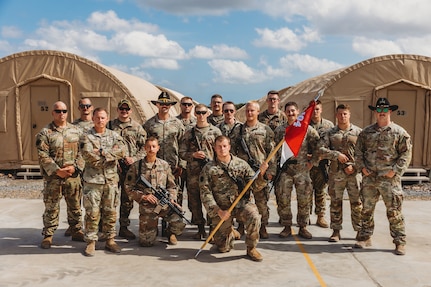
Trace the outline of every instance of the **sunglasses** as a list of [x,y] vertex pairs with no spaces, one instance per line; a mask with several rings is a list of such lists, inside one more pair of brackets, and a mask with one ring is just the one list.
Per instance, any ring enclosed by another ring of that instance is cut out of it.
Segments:
[[88,109],[93,105],[89,104],[80,104],[79,106],[80,108],[84,108]]
[[208,112],[206,111],[196,111],[194,112],[198,115],[204,115]]
[[190,103],[181,103],[181,105],[190,107],[191,106],[194,104]]
[[225,108],[224,113],[234,113],[234,110],[232,109],[226,109]]
[[119,107],[118,109],[121,111],[130,111],[130,108],[126,107],[128,108],[124,107]]
[[376,108],[376,112],[381,113],[382,112],[387,113],[389,110],[389,108]]
[[65,114],[69,111],[68,110],[64,110],[56,109],[53,111],[58,114],[62,113]]

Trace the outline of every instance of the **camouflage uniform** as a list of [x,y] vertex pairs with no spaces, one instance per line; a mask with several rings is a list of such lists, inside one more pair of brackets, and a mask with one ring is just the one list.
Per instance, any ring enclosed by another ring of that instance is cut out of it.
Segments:
[[[309,126],[307,132],[297,156],[289,159],[280,172],[279,178],[275,184],[275,192],[277,203],[277,210],[280,217],[280,224],[286,227],[292,225],[291,196],[294,185],[297,197],[297,223],[300,228],[306,227],[309,221],[310,207],[312,192],[311,180],[307,163],[309,159],[314,166],[318,162],[317,149],[317,145],[319,140],[319,136],[316,130]],[[275,138],[276,142],[280,142],[284,138],[286,129],[288,122],[284,125],[280,126],[275,129]],[[309,149],[315,152],[310,160],[309,157],[308,159]]]
[[[52,236],[59,225],[60,199],[64,196],[67,206],[67,218],[72,234],[82,230],[81,205],[81,199],[82,195],[80,174],[82,173],[85,164],[79,152],[79,139],[81,135],[81,131],[76,127],[68,122],[65,127],[58,127],[52,122],[42,129],[36,136],[36,146],[38,150],[39,163],[45,183],[43,194],[43,199],[45,206],[45,210],[43,216],[43,221],[44,227],[42,233],[45,236]],[[76,172],[70,177],[64,179],[56,175],[57,169],[73,165]]]
[[[182,159],[187,160],[187,184],[188,206],[192,214],[192,223],[198,225],[206,223],[202,212],[202,203],[200,198],[199,185],[199,174],[205,164],[209,161],[213,160],[214,156],[213,145],[217,136],[221,135],[220,131],[216,126],[211,125],[201,128],[196,126],[186,131],[180,146],[179,153]],[[206,160],[201,160],[193,158],[192,154],[197,151],[203,151],[206,156]]]
[[[231,161],[227,164],[221,162],[216,159],[205,166],[200,174],[199,184],[202,203],[206,209],[208,214],[211,219],[211,223],[214,227],[219,223],[220,219],[217,213],[219,209],[228,210],[239,194],[242,190],[233,178],[240,179],[245,184],[253,177],[255,173],[245,161],[232,155]],[[219,249],[227,251],[232,248],[234,238],[232,232],[233,219],[236,218],[245,225],[246,235],[245,244],[249,247],[256,247],[259,240],[259,231],[261,223],[261,217],[257,208],[250,199],[250,193],[246,194],[240,200],[232,211],[230,219],[225,221],[217,231],[214,236],[214,242]],[[252,189],[257,193],[266,186],[266,181],[259,178],[252,183]]]
[[264,110],[266,111],[260,113],[258,116],[258,121],[267,125],[274,131],[278,126],[283,125],[288,122],[285,113],[280,110],[278,110],[276,114],[269,114],[268,110]]
[[[126,152],[125,157],[132,157],[134,162],[135,162],[141,159],[145,156],[145,150],[144,148],[147,135],[146,132],[141,125],[131,119],[130,121],[124,122],[120,121],[117,117],[117,119],[112,120],[108,123],[107,127],[112,130],[118,133],[122,137],[124,142],[126,146]],[[119,219],[120,227],[128,227],[130,224],[129,216],[131,211],[133,207],[133,200],[127,194],[124,189],[125,173],[124,171],[119,170],[119,184],[121,197],[120,202],[120,215]]]
[[115,227],[117,214],[116,210],[119,200],[117,161],[125,156],[126,152],[126,147],[121,136],[117,133],[107,128],[103,134],[97,134],[94,128],[82,137],[80,142],[82,155],[86,162],[83,176],[84,182],[83,201],[86,212],[85,219],[85,238],[87,242],[97,241],[99,221],[102,220],[103,232],[108,240],[115,237]]
[[[310,176],[312,180],[312,184],[314,196],[315,210],[315,214],[319,216],[324,216],[326,207],[326,194],[325,190],[327,187],[327,180],[324,175],[321,169],[324,168],[327,170],[327,164],[324,162],[319,162],[320,166],[313,166],[310,172]],[[315,123],[311,120],[309,125],[316,129],[320,137],[328,130],[334,127],[334,125],[330,120],[322,119],[319,123]],[[311,209],[312,207],[312,201],[311,203]],[[312,212],[312,210],[309,211]]]
[[[274,133],[268,125],[258,122],[254,127],[248,127],[246,123],[237,126],[232,132],[231,143],[232,149],[232,153],[242,159],[249,162],[251,161],[241,145],[241,138],[244,138],[251,156],[259,167],[263,163],[274,148]],[[265,227],[268,225],[269,215],[269,208],[267,203],[269,198],[269,188],[267,184],[264,189],[254,194],[255,201],[262,218],[261,226]],[[273,159],[270,163],[269,174],[271,169],[273,169]],[[251,167],[256,170],[258,167]]]
[[[361,217],[362,203],[359,192],[362,176],[355,166],[355,161],[354,156],[356,141],[361,129],[351,123],[349,128],[345,130],[341,130],[338,126],[333,127],[325,133],[321,139],[319,151],[323,158],[331,160],[329,171],[329,185],[328,192],[331,198],[330,212],[331,218],[330,229],[338,230],[342,230],[343,212],[342,206],[343,200],[344,190],[347,189],[350,203],[351,213],[351,220],[354,231],[359,231],[361,227]],[[349,161],[343,164],[338,161],[338,157],[341,153],[349,157]],[[353,166],[354,172],[349,175],[345,173],[344,169],[349,166]]]
[[241,125],[242,123],[239,121],[235,119],[234,123],[231,125],[228,124],[224,122],[224,121],[217,126],[220,130],[223,136],[224,135],[230,137],[232,132],[237,125]]
[[72,124],[80,128],[83,132],[83,133],[87,133],[94,125],[93,121],[85,121],[80,118],[79,118],[72,123]]
[[171,199],[176,199],[177,195],[177,190],[174,177],[168,163],[162,159],[156,158],[156,161],[152,163],[147,163],[145,159],[135,162],[130,168],[126,176],[125,189],[131,198],[139,203],[139,241],[142,246],[150,246],[154,244],[157,236],[158,218],[160,217],[169,223],[168,231],[172,234],[180,235],[184,229],[185,225],[180,216],[170,211],[167,205],[162,207],[159,212],[158,206],[146,201],[142,200],[143,195],[153,194],[154,192],[151,188],[147,188],[143,183],[137,181],[142,174],[151,184],[155,188],[161,187],[165,188],[169,191]]
[[[364,167],[372,173],[363,177],[361,195],[363,200],[362,219],[362,228],[359,233],[358,240],[367,240],[372,236],[374,229],[374,214],[375,206],[381,195],[386,207],[386,212],[390,227],[390,231],[393,241],[397,245],[406,245],[406,240],[405,225],[402,213],[403,192],[401,184],[401,176],[408,167],[412,156],[412,147],[410,135],[400,126],[391,122],[388,126],[379,128],[377,124],[373,124],[365,128],[359,135],[355,149],[356,168],[360,172]],[[383,176],[391,170],[395,171],[395,176],[391,178]]]
[[196,123],[197,119],[195,117],[191,117],[188,119],[183,118],[180,113],[176,118],[180,120],[183,124],[185,128],[185,130],[187,130],[191,128],[196,125]]
[[215,126],[219,125],[220,124],[224,121],[224,116],[223,114],[216,116],[213,114],[212,114],[208,116],[207,121],[211,124]]

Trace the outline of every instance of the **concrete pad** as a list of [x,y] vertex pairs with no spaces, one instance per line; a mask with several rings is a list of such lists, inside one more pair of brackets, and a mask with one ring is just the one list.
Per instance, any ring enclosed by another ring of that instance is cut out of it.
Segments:
[[[54,245],[50,250],[40,249],[43,205],[42,200],[0,199],[0,286],[185,286],[362,286],[431,286],[431,241],[428,237],[431,233],[431,222],[429,218],[431,207],[431,201],[404,201],[404,208],[407,230],[407,256],[397,256],[393,254],[394,245],[390,236],[383,203],[378,203],[375,216],[376,222],[375,234],[372,239],[374,246],[362,250],[352,248],[356,234],[351,228],[349,202],[344,200],[344,228],[341,232],[342,240],[337,243],[326,242],[332,231],[315,226],[316,217],[312,215],[312,224],[309,229],[313,235],[313,239],[307,240],[295,236],[285,239],[280,239],[277,234],[283,229],[279,227],[274,198],[270,200],[271,212],[269,232],[270,238],[259,242],[258,249],[264,257],[263,262],[254,262],[246,258],[244,240],[237,241],[235,249],[228,253],[220,254],[209,243],[196,259],[194,256],[204,242],[191,239],[196,230],[196,226],[188,226],[176,246],[169,246],[166,239],[160,237],[155,247],[145,248],[139,246],[137,240],[129,241],[117,239],[123,253],[117,255],[103,251],[104,242],[97,242],[96,256],[89,258],[82,255],[86,243],[72,241],[63,235],[67,227],[64,201],[62,205],[60,226],[54,237]],[[131,216],[132,223],[131,228],[137,234],[138,228],[138,209],[136,203]],[[296,217],[296,200],[292,206]],[[296,234],[298,229],[294,227]]]

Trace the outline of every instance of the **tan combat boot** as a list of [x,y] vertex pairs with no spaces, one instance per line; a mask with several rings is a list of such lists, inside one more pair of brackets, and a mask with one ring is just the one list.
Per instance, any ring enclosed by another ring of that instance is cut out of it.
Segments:
[[127,228],[127,226],[121,226],[119,232],[119,236],[125,238],[129,240],[133,240],[137,238],[136,237],[134,233]]
[[247,256],[251,258],[254,262],[255,261],[259,262],[263,260],[263,258],[261,254],[259,253],[255,247],[247,247]]
[[207,236],[205,229],[205,228],[204,224],[199,224],[198,227],[198,232],[192,237],[195,239],[200,240],[204,240]]
[[341,239],[340,234],[340,230],[338,230],[334,229],[332,234],[329,239],[328,242],[337,242]]
[[316,222],[316,225],[323,228],[328,228],[329,226],[328,222],[326,220],[323,215],[319,215]]
[[175,234],[170,234],[169,238],[168,239],[168,244],[171,245],[177,245],[178,242]]
[[396,244],[395,253],[397,255],[405,255],[406,253],[405,249],[405,245],[402,245],[398,244],[397,246]]
[[240,232],[239,232],[232,227],[232,233],[235,240],[239,240],[241,239],[241,235]]
[[363,249],[363,248],[367,247],[372,246],[371,238],[364,240],[360,240],[355,243],[354,247],[357,248]]
[[298,234],[303,238],[308,239],[312,239],[312,234],[307,230],[305,226],[304,227],[300,227]]
[[91,241],[87,243],[87,246],[85,250],[84,251],[84,255],[90,257],[94,256],[95,254],[95,245],[96,241]]
[[113,253],[120,253],[121,251],[121,249],[114,240],[114,238],[108,238],[105,245],[105,250],[109,251]]
[[85,242],[84,238],[84,234],[82,230],[80,230],[78,231],[73,233],[72,236],[72,241],[76,241]]
[[267,234],[266,226],[262,225],[260,228],[259,235],[260,233],[260,238],[263,239],[268,239],[269,237],[268,232]]
[[41,248],[44,249],[49,249],[51,248],[53,236],[52,235],[48,235],[46,236],[45,236],[41,243]]
[[292,231],[291,230],[291,226],[285,226],[283,230],[280,232],[279,237],[282,238],[289,238],[287,237],[291,236]]
[[64,236],[66,237],[70,237],[72,234],[72,228],[69,226],[67,230],[65,231]]

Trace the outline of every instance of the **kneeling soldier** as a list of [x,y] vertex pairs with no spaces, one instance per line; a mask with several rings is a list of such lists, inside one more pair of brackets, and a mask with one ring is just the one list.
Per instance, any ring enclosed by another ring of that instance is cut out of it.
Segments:
[[[165,161],[156,157],[157,153],[160,148],[157,138],[153,137],[149,137],[145,143],[145,148],[146,154],[145,158],[134,163],[131,167],[126,176],[125,185],[125,189],[129,196],[139,203],[139,242],[141,246],[146,247],[152,246],[156,240],[159,216],[169,223],[168,228],[168,243],[172,245],[178,244],[176,236],[180,236],[186,225],[182,220],[181,216],[173,212],[169,205],[161,205],[159,200],[154,193],[157,188],[166,189],[170,195],[170,200],[172,204],[176,204],[175,200],[177,197],[177,190],[174,177],[169,164]],[[152,185],[149,187],[139,179],[141,176]]]
[[[256,247],[259,240],[259,233],[261,222],[261,216],[256,206],[251,200],[251,192],[246,193],[240,200],[231,213],[228,210],[237,197],[241,192],[245,184],[256,174],[246,161],[234,156],[230,152],[230,139],[225,136],[218,136],[215,140],[215,148],[216,158],[205,166],[201,172],[199,183],[201,194],[201,199],[211,220],[211,224],[215,226],[222,220],[225,220],[214,236],[214,242],[220,252],[229,252],[233,247],[236,232],[233,228],[233,219],[235,218],[245,225],[247,251],[247,255],[254,261],[263,261],[262,255],[257,251]],[[264,162],[260,167],[261,171],[257,180],[252,184],[253,192],[260,192],[266,185],[266,180],[262,177],[269,165]]]

